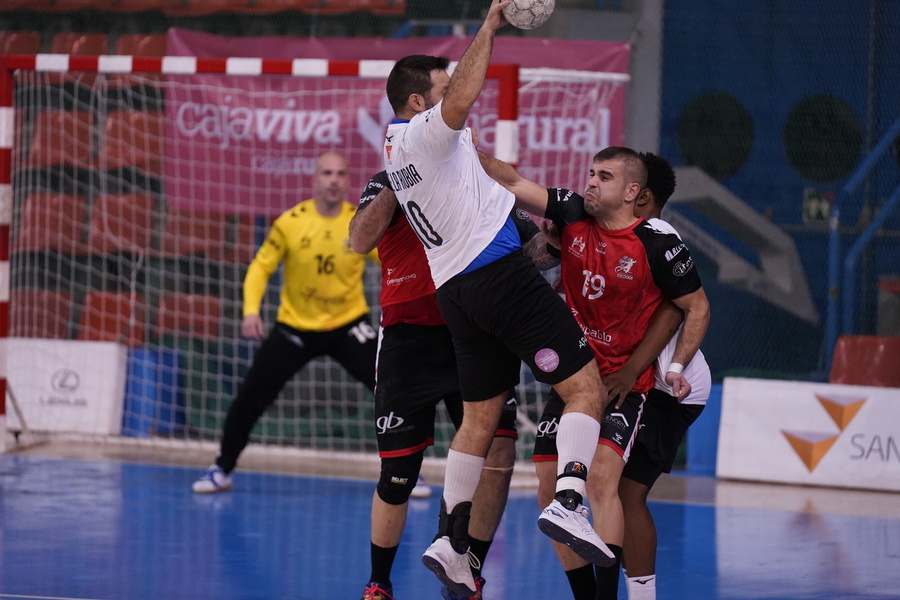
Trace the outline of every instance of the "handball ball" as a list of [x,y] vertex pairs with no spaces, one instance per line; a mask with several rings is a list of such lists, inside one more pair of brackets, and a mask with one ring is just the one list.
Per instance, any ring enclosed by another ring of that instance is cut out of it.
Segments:
[[533,29],[538,27],[545,23],[551,15],[555,7],[555,0],[511,0],[509,4],[503,9],[504,16],[510,24],[520,29]]

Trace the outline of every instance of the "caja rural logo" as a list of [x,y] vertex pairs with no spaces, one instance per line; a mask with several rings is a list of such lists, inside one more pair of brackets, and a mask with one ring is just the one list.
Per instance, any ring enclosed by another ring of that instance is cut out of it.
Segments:
[[817,466],[834,445],[844,431],[866,402],[867,397],[849,396],[826,396],[815,394],[816,399],[840,430],[835,434],[830,432],[814,431],[794,431],[780,430],[810,472],[814,471]]

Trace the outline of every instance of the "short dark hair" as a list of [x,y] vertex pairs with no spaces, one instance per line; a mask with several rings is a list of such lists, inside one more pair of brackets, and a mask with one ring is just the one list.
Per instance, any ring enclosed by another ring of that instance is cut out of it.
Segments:
[[620,160],[624,162],[626,167],[625,177],[632,181],[637,182],[641,188],[645,187],[647,179],[647,174],[645,162],[639,153],[630,148],[617,146],[610,146],[598,152],[594,157],[593,161],[596,162],[616,160]]
[[419,94],[427,97],[432,87],[431,70],[447,70],[449,66],[449,58],[424,55],[411,55],[403,58],[396,63],[389,74],[386,85],[387,97],[396,115],[403,110],[410,95]]
[[665,158],[649,152],[640,154],[647,168],[647,181],[645,187],[652,192],[657,206],[661,209],[666,203],[675,190],[676,182],[676,176],[673,167]]

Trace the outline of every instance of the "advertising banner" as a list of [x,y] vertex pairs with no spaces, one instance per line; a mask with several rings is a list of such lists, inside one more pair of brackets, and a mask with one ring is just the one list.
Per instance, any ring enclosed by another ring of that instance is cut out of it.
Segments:
[[725,378],[723,387],[722,410],[719,434],[716,475],[720,477],[761,481],[900,491],[900,389],[755,379]]
[[[127,357],[127,348],[111,342],[9,338],[8,379],[28,430],[118,435],[121,431]],[[17,430],[22,427],[17,410],[11,406],[7,409],[7,429]]]
[[[381,153],[385,128],[394,114],[385,95],[385,79],[347,76],[315,77],[262,75],[248,76],[199,75],[167,76],[166,99],[165,189],[169,205],[211,211],[276,215],[312,195],[312,176],[317,155],[326,150],[338,150],[347,156],[351,173],[351,202],[372,175],[383,169]],[[491,60],[496,63],[511,63],[532,71],[520,71],[519,108],[519,171],[545,185],[583,190],[591,157],[603,147],[623,143],[629,50],[628,43],[575,40],[531,40],[498,36]],[[408,54],[441,54],[456,62],[465,51],[471,38],[441,37],[407,40],[275,38],[233,38],[174,29],[169,31],[168,54],[204,58],[244,58],[352,60],[396,60]],[[496,82],[488,81],[467,123],[478,131],[479,149],[493,155],[498,93]]]

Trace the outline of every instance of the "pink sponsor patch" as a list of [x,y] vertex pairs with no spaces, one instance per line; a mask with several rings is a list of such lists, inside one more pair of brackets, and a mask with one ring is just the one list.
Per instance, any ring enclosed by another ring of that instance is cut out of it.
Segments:
[[535,363],[538,368],[545,372],[553,372],[559,365],[560,360],[558,355],[553,349],[545,348],[537,352],[535,356]]

